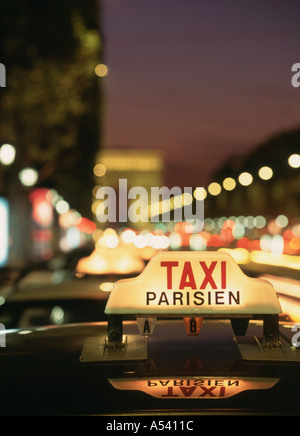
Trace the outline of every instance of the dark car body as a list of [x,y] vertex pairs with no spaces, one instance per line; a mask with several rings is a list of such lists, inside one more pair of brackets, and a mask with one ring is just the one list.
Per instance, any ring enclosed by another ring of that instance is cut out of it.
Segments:
[[[164,254],[147,265],[148,272],[136,277],[118,281],[107,297],[102,300],[103,307],[87,322],[47,326],[46,324],[0,331],[0,384],[1,388],[0,411],[2,416],[29,415],[95,415],[105,417],[111,421],[111,417],[149,418],[167,417],[217,415],[299,415],[298,397],[300,389],[300,326],[288,311],[281,310],[280,303],[283,294],[277,295],[275,289],[266,280],[250,279],[243,275],[227,256],[225,260],[222,254],[201,254],[212,260],[221,258],[220,271],[227,271],[228,286],[221,287],[232,292],[237,281],[244,299],[242,309],[236,303],[233,308],[229,305],[223,310],[211,309],[210,304],[200,310],[200,305],[189,306],[184,312],[181,298],[178,312],[167,311],[168,304],[154,306],[152,313],[147,306],[139,305],[141,298],[154,290],[169,289],[170,277],[165,271],[179,266],[173,262],[175,255],[186,263],[187,258],[194,262],[193,267],[205,267],[199,262],[200,254]],[[88,288],[81,278],[78,295],[88,295]],[[174,275],[173,282],[181,276],[180,287],[183,275],[179,267],[179,276]],[[74,299],[74,286],[71,281],[70,296]],[[204,280],[213,280],[207,269]],[[298,307],[298,298],[294,298],[292,305]],[[67,295],[67,286],[65,282],[62,287]],[[256,311],[258,298],[262,304]],[[195,321],[198,329],[191,328]],[[189,288],[190,283],[184,283],[184,287]]]
[[[279,361],[250,360],[243,358],[228,320],[204,320],[199,336],[188,336],[182,319],[157,320],[153,334],[147,338],[147,357],[129,361],[85,361],[82,356],[86,340],[96,339],[107,334],[107,322],[46,327],[21,330],[6,331],[6,346],[0,349],[0,381],[1,389],[0,410],[1,416],[18,415],[99,415],[108,417],[117,416],[160,416],[169,417],[198,415],[299,415],[298,395],[300,390],[299,361]],[[300,353],[299,349],[291,349],[292,330],[290,324],[281,324],[282,341],[295,353]],[[123,321],[124,336],[129,337],[140,335],[136,321]],[[251,321],[247,331],[247,337],[259,336],[262,332],[261,321]]]
[[33,327],[47,325],[59,325],[63,324],[87,322],[102,321],[106,320],[105,311],[106,302],[109,294],[105,286],[112,286],[114,282],[122,278],[129,276],[111,274],[103,275],[64,273],[48,271],[34,271],[27,274],[13,285],[0,289],[0,295],[5,303],[0,306],[0,323],[4,324],[7,329]]

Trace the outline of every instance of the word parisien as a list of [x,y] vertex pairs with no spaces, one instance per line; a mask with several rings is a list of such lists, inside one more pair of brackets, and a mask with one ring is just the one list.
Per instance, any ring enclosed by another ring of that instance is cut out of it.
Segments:
[[[193,198],[193,192],[195,188],[189,187],[184,187],[184,192],[178,187],[169,188],[167,187],[151,187],[150,197],[151,201],[149,206],[149,196],[146,188],[139,186],[131,187],[128,192],[127,179],[119,179],[118,194],[113,187],[99,187],[95,198],[102,201],[97,208],[96,215],[99,222],[127,222],[128,220],[134,223],[139,222],[149,222],[149,216],[151,222],[171,222],[171,211],[174,210],[174,217],[172,217],[172,221],[176,222],[189,221],[196,221],[203,224],[204,216],[204,201]],[[135,200],[130,203],[128,208],[128,200]]]

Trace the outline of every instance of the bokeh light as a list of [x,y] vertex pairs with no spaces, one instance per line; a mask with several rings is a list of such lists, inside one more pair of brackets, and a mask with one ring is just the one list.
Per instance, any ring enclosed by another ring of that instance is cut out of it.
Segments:
[[244,172],[240,174],[239,179],[240,184],[244,186],[248,186],[252,183],[253,179],[253,177],[250,173],[246,172]]
[[95,68],[95,74],[99,77],[103,77],[107,76],[109,71],[108,67],[104,64],[100,63],[102,64],[98,64]]
[[289,157],[288,161],[289,165],[293,168],[299,168],[300,166],[300,155],[298,154],[293,154]]
[[21,182],[24,186],[29,186],[27,187],[33,186],[37,183],[38,177],[38,173],[35,169],[31,168],[24,168],[19,174],[19,178]]
[[215,196],[219,195],[221,191],[221,187],[219,183],[213,182],[208,186],[208,191],[211,195]]
[[223,186],[225,190],[229,191],[233,190],[236,186],[236,183],[234,179],[230,177],[227,177],[223,182]]
[[0,149],[0,162],[4,165],[10,165],[14,162],[16,153],[15,147],[10,144],[3,144]]
[[273,172],[271,168],[267,166],[261,167],[258,173],[260,178],[264,180],[268,180],[272,178],[273,174]]

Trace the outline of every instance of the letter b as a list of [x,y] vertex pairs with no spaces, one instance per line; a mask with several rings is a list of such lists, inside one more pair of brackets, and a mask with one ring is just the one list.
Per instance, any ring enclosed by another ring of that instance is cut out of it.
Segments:
[[192,318],[190,321],[190,332],[191,334],[195,334],[197,331],[197,325],[196,320]]

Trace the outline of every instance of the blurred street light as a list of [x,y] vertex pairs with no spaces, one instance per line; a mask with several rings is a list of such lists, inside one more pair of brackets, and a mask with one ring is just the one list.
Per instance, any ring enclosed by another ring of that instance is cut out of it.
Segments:
[[226,177],[228,178],[225,178],[223,182],[223,186],[225,190],[229,191],[233,190],[236,186],[236,183],[234,179],[230,177]]
[[207,192],[205,188],[201,187],[197,187],[194,192],[194,196],[197,200],[201,201],[205,199],[207,195]]
[[221,191],[221,187],[218,183],[214,182],[213,182],[208,186],[208,190],[211,195],[215,196],[219,195]]
[[290,156],[288,160],[289,165],[293,168],[299,168],[300,166],[300,155],[298,154],[294,154]]
[[252,183],[253,179],[252,175],[251,174],[247,172],[244,172],[240,174],[239,179],[240,184],[244,186],[248,186]]
[[93,169],[94,175],[98,176],[96,177],[101,177],[105,175],[106,171],[107,171],[105,166],[102,164],[96,164]]
[[0,163],[2,163],[4,165],[10,165],[14,162],[16,153],[15,147],[13,145],[9,144],[3,144],[0,149]]
[[109,71],[107,66],[104,64],[98,64],[95,68],[95,74],[99,77],[103,77],[107,76],[108,72]]
[[29,186],[27,187],[33,186],[35,185],[38,179],[38,173],[35,169],[31,168],[24,168],[19,174],[19,178],[21,182],[24,186]]
[[58,201],[55,207],[56,210],[58,214],[63,214],[69,211],[70,208],[69,203],[62,199]]
[[260,168],[259,173],[258,172],[260,178],[264,180],[268,180],[272,178],[273,174],[273,172],[271,168],[267,166],[263,166],[265,167]]

